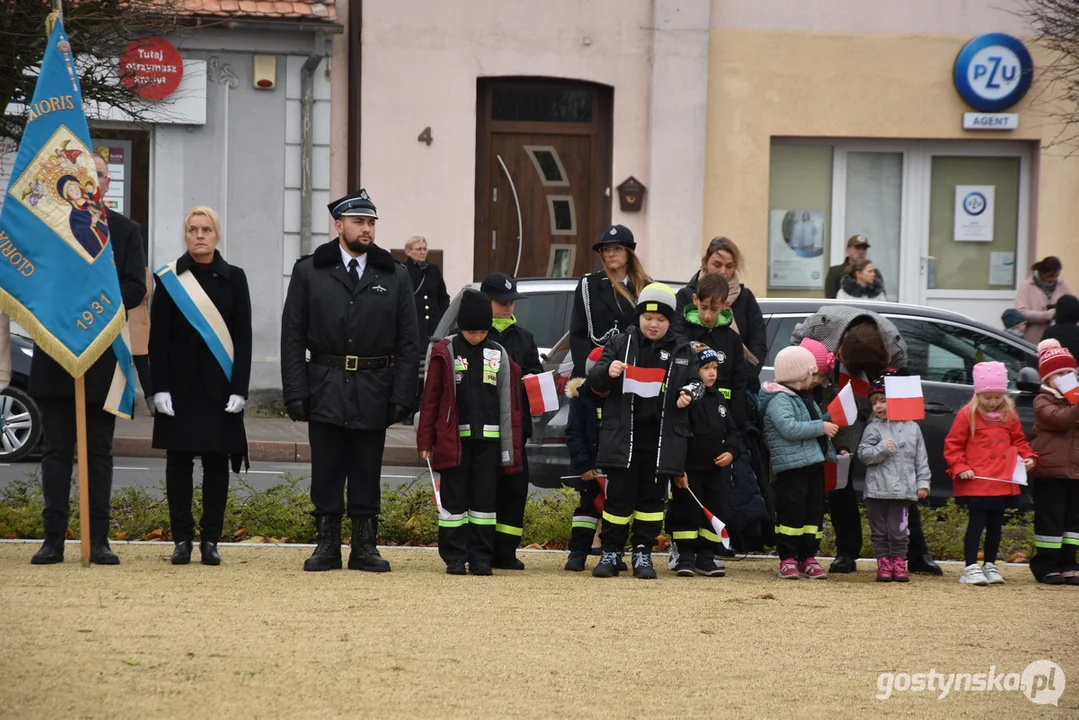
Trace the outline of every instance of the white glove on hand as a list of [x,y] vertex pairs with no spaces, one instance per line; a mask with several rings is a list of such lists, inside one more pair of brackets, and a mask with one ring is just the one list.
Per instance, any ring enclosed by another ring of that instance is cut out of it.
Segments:
[[244,397],[235,394],[230,396],[225,408],[226,413],[238,413],[242,411],[246,402]]
[[153,402],[157,411],[168,416],[174,416],[175,414],[173,408],[171,396],[170,392],[160,392],[153,395]]

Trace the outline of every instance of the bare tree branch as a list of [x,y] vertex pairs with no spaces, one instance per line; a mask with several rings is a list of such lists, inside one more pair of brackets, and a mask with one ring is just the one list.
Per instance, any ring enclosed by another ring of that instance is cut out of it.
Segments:
[[1045,147],[1062,150],[1069,157],[1079,153],[1079,0],[1023,0],[1022,7],[1015,13],[1031,26],[1037,44],[1049,51],[1050,61],[1036,69],[1037,92],[1034,105],[1046,119],[1046,125],[1055,128]]

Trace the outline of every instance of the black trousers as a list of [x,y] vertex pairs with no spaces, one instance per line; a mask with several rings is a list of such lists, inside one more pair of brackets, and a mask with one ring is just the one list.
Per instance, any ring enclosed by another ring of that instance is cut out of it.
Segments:
[[134,355],[133,361],[144,396],[148,405],[151,405],[153,401],[151,369],[148,355]]
[[[667,491],[668,480],[656,476],[658,437],[640,437],[635,440],[631,466],[627,468],[613,468],[608,470],[605,502],[602,517],[601,541],[604,552],[622,552],[629,538],[634,549],[642,545],[647,552],[651,551],[662,529],[664,502]],[[633,526],[630,538],[630,522]]]
[[[697,503],[693,499],[688,490],[674,487],[666,518],[666,527],[668,535],[677,543],[680,551],[703,549],[717,550],[721,542]],[[714,471],[687,471],[689,486],[709,511],[718,517],[721,513],[722,472],[718,468]]]
[[571,532],[568,549],[572,552],[589,554],[602,512],[596,509],[596,500],[600,495],[600,486],[598,482],[577,480],[580,501],[573,513]]
[[968,566],[976,563],[983,532],[985,536],[983,554],[984,562],[996,563],[1002,536],[1002,531],[1004,520],[1004,510],[987,510],[975,507],[968,507],[968,523],[964,541],[964,561]]
[[806,467],[788,470],[777,473],[775,481],[777,552],[781,559],[795,558],[798,562],[814,557],[818,551],[822,532],[824,497],[824,476],[823,463]]
[[1063,478],[1033,478],[1031,482],[1035,510],[1034,527],[1036,552],[1029,565],[1032,573],[1039,581],[1050,573],[1079,570],[1076,557],[1079,546],[1079,480]]
[[495,557],[504,558],[513,558],[522,539],[525,507],[528,493],[529,482],[528,459],[522,447],[522,458],[523,466],[521,472],[499,478],[496,487],[496,501],[497,523],[495,527]]
[[[44,398],[38,401],[42,414],[44,451],[41,464],[44,501],[43,519],[45,533],[64,536],[68,527],[77,435],[74,399]],[[87,407],[88,470],[91,538],[107,537],[109,529],[113,462],[111,453],[115,424],[115,416],[97,407]]]
[[462,439],[462,462],[458,467],[442,470],[440,492],[444,513],[439,519],[439,553],[444,561],[491,562],[495,548],[496,490],[500,465],[500,447],[498,442]]
[[[857,497],[854,489],[853,482],[849,482],[844,488],[827,493],[829,512],[836,539],[836,555],[856,558],[860,557],[863,538],[861,521]],[[851,473],[854,470],[852,461]]]
[[355,430],[320,422],[310,422],[308,426],[312,463],[311,497],[315,516],[343,516],[346,511],[344,492],[347,483],[347,513],[350,518],[375,517],[380,511],[382,460],[386,435],[386,430]]
[[[166,492],[169,508],[172,535],[175,542],[193,541],[195,528],[192,510],[193,493],[194,453],[169,450],[166,457]],[[202,490],[202,516],[199,523],[202,541],[216,542],[221,538],[229,485],[229,456],[223,453],[209,453],[201,456],[203,473]]]

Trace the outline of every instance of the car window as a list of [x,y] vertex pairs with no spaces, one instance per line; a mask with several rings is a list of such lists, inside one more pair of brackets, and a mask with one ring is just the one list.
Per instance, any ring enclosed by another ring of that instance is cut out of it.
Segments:
[[972,385],[972,371],[975,364],[985,361],[1000,361],[1007,367],[1010,387],[1014,388],[1018,372],[1029,363],[1027,353],[1001,339],[969,327],[912,318],[890,317],[907,344],[908,354],[908,371],[930,381]]
[[[533,333],[537,346],[541,348],[549,348],[556,344],[569,329],[569,318],[572,308],[572,291],[568,292],[546,292],[523,298],[516,302],[514,313],[520,325]],[[459,295],[453,301],[435,331],[434,337],[441,338],[457,332],[456,320],[459,308]]]
[[773,317],[769,323],[769,333],[775,327],[775,332],[770,344],[764,367],[774,367],[775,358],[779,351],[791,344],[791,337],[797,325],[805,321],[808,316],[786,317]]

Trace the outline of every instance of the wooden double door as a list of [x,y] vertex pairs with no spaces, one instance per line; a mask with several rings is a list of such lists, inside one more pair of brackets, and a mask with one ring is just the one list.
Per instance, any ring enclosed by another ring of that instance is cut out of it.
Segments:
[[598,266],[598,258],[590,248],[610,221],[611,149],[611,91],[604,86],[560,81],[499,79],[480,82],[477,149],[477,194],[474,273],[477,280],[496,270],[522,277],[575,277]]

